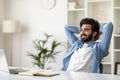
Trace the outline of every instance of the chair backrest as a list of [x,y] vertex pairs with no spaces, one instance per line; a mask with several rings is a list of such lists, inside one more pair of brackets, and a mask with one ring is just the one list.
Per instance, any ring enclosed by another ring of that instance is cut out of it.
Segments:
[[103,64],[101,62],[99,66],[100,68],[100,73],[103,73]]

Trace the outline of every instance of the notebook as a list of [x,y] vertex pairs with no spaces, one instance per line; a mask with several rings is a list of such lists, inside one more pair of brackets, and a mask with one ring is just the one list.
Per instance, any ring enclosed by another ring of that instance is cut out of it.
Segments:
[[0,49],[0,71],[7,72],[13,74],[18,74],[20,72],[29,71],[25,69],[12,67],[8,67],[7,61],[4,50],[2,49]]
[[47,71],[38,70],[36,71],[32,70],[34,71],[31,71],[19,72],[19,75],[28,76],[43,76],[48,77],[55,76],[61,74],[59,72]]

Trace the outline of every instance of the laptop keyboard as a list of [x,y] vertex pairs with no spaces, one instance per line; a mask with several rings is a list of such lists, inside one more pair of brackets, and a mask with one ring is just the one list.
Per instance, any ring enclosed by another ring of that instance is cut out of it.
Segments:
[[10,74],[18,74],[20,72],[24,72],[29,70],[18,68],[12,68],[14,69],[9,69]]

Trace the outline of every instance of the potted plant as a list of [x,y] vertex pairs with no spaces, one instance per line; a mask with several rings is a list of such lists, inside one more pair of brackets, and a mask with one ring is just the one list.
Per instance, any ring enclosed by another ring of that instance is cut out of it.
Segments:
[[[50,35],[46,33],[44,33],[45,39],[46,40],[39,40],[41,39],[37,40],[39,39],[33,41],[34,46],[35,50],[36,51],[27,51],[28,54],[27,55],[31,57],[33,60],[33,62],[32,63],[42,69],[45,69],[46,66],[45,65],[46,63],[55,62],[56,60],[55,59],[55,55],[60,52],[62,51],[56,51],[56,48],[62,43],[59,42],[52,38],[52,36],[53,35]],[[50,42],[51,38],[50,40],[51,37],[52,39],[52,42]],[[49,43],[49,48],[48,46]]]

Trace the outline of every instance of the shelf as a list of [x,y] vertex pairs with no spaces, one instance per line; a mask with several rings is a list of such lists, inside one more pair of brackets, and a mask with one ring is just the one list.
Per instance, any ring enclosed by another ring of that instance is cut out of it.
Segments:
[[114,37],[120,37],[120,34],[114,34]]
[[111,62],[102,62],[103,65],[111,65]]
[[115,52],[120,52],[120,49],[114,49]]
[[119,9],[120,5],[120,0],[114,0],[114,5],[113,3],[114,7],[114,8]]
[[[70,25],[79,26],[79,23],[81,19],[85,17],[85,10],[86,12],[85,8],[86,10],[85,5],[85,0],[68,0],[67,9],[67,15],[68,13],[67,18],[68,19],[67,24]],[[76,2],[77,4],[78,2],[78,7],[75,6],[77,6]]]
[[85,9],[83,8],[79,8],[81,9],[68,9],[68,11],[85,11]]
[[[111,42],[109,50],[110,54],[103,58],[102,63],[106,68],[104,68],[104,71],[111,73],[109,74],[114,74],[114,62],[118,60],[120,55],[119,52],[120,54],[120,47],[119,43],[120,39],[120,24],[119,20],[120,22],[119,16],[120,18],[120,0],[68,0],[68,4],[70,2],[78,2],[80,7],[76,9],[75,7],[69,7],[67,10],[67,14],[68,24],[76,26],[80,26],[79,25],[80,20],[84,18],[85,17],[90,17],[95,19],[98,20],[101,25],[105,23],[110,21],[113,22],[114,28],[113,34],[112,37],[114,38],[111,38]],[[96,41],[99,42],[100,42],[101,36],[100,39]]]
[[99,20],[99,23],[103,24],[109,22],[109,20]]
[[114,7],[115,10],[120,10],[120,7]]
[[104,0],[106,1],[102,0],[93,0],[95,1],[91,0],[93,1],[89,1],[87,11],[87,16],[91,17],[97,20],[101,23],[105,23],[109,21],[112,21],[112,16],[110,15],[113,15],[111,11],[112,7],[112,6],[111,2],[106,2],[111,0]]
[[112,0],[88,0],[88,2],[107,2]]

